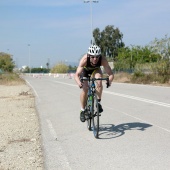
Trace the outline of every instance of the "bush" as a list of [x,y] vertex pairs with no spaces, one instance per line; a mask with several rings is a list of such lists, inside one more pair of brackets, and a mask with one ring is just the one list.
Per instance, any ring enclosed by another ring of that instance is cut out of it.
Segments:
[[25,83],[26,82],[22,79],[21,79],[19,75],[14,73],[3,73],[5,74],[0,74],[0,85],[16,85]]
[[131,80],[132,83],[137,83],[141,84],[139,83],[145,84],[160,83],[160,84],[169,83],[170,77],[170,76],[166,75],[162,76],[160,75],[156,75],[152,73],[153,74],[145,74],[141,72],[135,72],[132,77]]
[[69,67],[65,64],[61,62],[57,64],[51,69],[51,73],[67,73],[69,69]]
[[156,78],[157,76],[160,82],[161,83],[165,83],[169,82],[170,78],[170,61],[169,59],[165,59],[160,61],[156,63],[154,63],[156,64],[152,66],[152,70],[154,75],[155,75]]

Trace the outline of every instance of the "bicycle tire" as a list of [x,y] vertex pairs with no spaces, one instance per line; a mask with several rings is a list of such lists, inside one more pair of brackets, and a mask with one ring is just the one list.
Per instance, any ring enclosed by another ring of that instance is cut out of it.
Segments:
[[91,114],[93,114],[92,118],[93,122],[93,133],[96,139],[97,137],[98,139],[99,131],[99,109],[97,96],[96,92],[94,95],[92,107],[93,107],[92,110],[93,108],[93,113]]
[[92,118],[90,113],[90,109],[88,108],[91,106],[87,106],[86,110],[87,118],[86,119],[87,123],[87,127],[90,132],[92,129]]
[[85,110],[85,117],[87,124],[87,128],[90,132],[92,129],[92,118],[90,112],[90,107],[91,107],[88,102],[88,98],[87,100]]

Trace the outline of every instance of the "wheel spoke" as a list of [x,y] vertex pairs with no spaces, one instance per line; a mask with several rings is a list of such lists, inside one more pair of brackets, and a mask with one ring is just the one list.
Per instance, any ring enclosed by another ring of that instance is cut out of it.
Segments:
[[90,115],[89,107],[87,105],[86,110],[86,117],[85,115],[86,119],[87,125],[88,130],[91,130],[91,124],[92,120],[91,122],[92,119]]

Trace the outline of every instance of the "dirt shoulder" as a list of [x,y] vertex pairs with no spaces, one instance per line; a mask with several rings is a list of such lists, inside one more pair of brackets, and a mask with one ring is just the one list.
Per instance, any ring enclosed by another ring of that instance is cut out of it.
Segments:
[[37,112],[35,108],[35,98],[29,86],[23,83],[23,84],[10,86],[0,85],[0,126],[1,124],[0,133],[0,170],[21,170],[25,169],[30,170],[43,170],[43,154],[41,146],[41,137],[40,133],[38,116]]

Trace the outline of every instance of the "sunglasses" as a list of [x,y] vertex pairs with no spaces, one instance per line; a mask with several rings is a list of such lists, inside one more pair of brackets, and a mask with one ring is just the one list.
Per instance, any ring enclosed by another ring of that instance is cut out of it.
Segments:
[[101,56],[90,56],[90,58],[94,59],[95,58],[99,58]]

